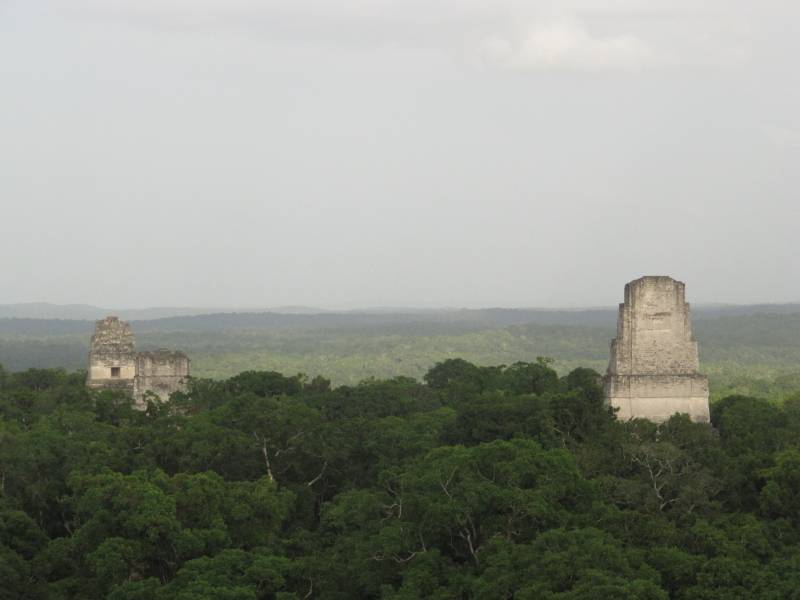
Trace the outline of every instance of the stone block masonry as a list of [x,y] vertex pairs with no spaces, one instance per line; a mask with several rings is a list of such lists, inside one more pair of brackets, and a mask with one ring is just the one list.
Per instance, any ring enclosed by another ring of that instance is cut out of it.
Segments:
[[136,377],[134,383],[134,398],[138,404],[144,404],[144,397],[147,392],[155,393],[162,401],[166,401],[173,392],[185,390],[185,384],[189,376],[189,359],[184,353],[176,351],[160,350],[149,352],[139,352],[136,356]]
[[133,394],[133,389],[136,370],[135,338],[129,324],[120,320],[116,317],[111,316],[96,322],[95,332],[91,339],[87,381],[87,387],[94,389],[121,389]]
[[91,340],[87,386],[92,389],[114,389],[126,391],[132,398],[136,407],[142,409],[146,408],[146,394],[150,392],[156,394],[162,401],[166,401],[173,392],[185,390],[189,375],[189,359],[183,352],[164,350],[149,352],[136,352],[134,335],[129,324],[112,315],[96,322],[95,332]]
[[660,423],[677,413],[687,413],[694,422],[709,422],[708,379],[699,373],[699,356],[697,342],[693,339],[689,304],[685,302],[685,284],[665,276],[646,276],[625,285],[625,302],[620,305],[616,338],[612,341],[610,362],[604,381],[604,392],[607,403],[618,409],[617,418],[625,420],[641,417]]

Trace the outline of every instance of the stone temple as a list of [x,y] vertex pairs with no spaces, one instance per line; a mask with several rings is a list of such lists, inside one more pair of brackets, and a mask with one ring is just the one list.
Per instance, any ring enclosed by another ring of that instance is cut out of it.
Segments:
[[605,401],[617,410],[617,418],[624,420],[642,418],[657,422],[665,421],[676,413],[686,413],[695,422],[709,422],[708,379],[699,373],[698,343],[693,339],[689,304],[685,302],[685,284],[665,276],[646,276],[628,283],[625,287],[624,303],[620,305],[616,338],[612,341],[610,362],[604,380]]
[[129,323],[120,320],[114,316],[110,316],[96,322],[95,332],[91,339],[87,385],[90,389],[114,389],[126,391],[133,399],[135,407],[142,409],[146,408],[145,396],[148,391],[154,393],[163,401],[168,400],[171,393],[185,390],[189,375],[189,359],[183,352],[164,350],[141,352],[135,352],[135,338]]

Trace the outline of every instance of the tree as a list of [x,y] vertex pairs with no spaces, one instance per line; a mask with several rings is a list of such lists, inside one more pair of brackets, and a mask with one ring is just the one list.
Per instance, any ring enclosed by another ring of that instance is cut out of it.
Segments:
[[261,397],[268,397],[286,395],[298,395],[302,390],[302,382],[300,376],[286,377],[279,373],[271,371],[246,371],[227,380],[227,388],[236,394],[249,392]]
[[175,501],[166,491],[168,480],[162,472],[149,473],[140,472],[130,475],[108,472],[97,475],[76,475],[70,478],[70,486],[75,492],[75,521],[73,525],[72,547],[77,556],[85,556],[88,566],[97,578],[100,589],[108,590],[108,584],[122,582],[134,573],[143,577],[155,577],[163,582],[171,578],[181,557],[179,553],[181,526],[177,518]]
[[541,394],[547,391],[556,389],[558,385],[558,375],[550,366],[553,360],[538,356],[536,363],[517,362],[504,369],[502,379],[503,388],[515,394]]
[[800,529],[800,451],[796,448],[790,448],[775,455],[775,465],[762,471],[766,479],[766,484],[760,492],[760,502],[762,510],[766,515],[773,518],[782,517],[790,520],[794,525]]
[[462,359],[449,359],[437,364],[426,373],[423,379],[429,387],[438,390],[444,390],[450,388],[457,388],[457,391],[464,393],[478,393],[484,389],[484,377],[480,368]]

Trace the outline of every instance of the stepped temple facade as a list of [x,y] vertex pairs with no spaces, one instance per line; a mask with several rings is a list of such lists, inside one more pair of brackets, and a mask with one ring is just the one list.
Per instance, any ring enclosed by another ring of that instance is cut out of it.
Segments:
[[693,338],[689,304],[685,300],[685,284],[665,276],[646,276],[628,283],[625,287],[624,303],[620,305],[616,338],[612,341],[610,361],[604,380],[604,394],[607,403],[617,409],[617,418],[624,420],[642,418],[657,422],[665,421],[677,413],[686,413],[695,422],[709,422],[708,379],[699,373],[698,343]]
[[154,393],[161,401],[166,401],[173,392],[185,390],[189,375],[189,359],[183,352],[164,350],[136,352],[134,335],[129,324],[112,315],[96,322],[95,332],[91,339],[87,385],[91,389],[113,389],[125,391],[132,397],[137,408],[146,408],[146,396],[148,392]]

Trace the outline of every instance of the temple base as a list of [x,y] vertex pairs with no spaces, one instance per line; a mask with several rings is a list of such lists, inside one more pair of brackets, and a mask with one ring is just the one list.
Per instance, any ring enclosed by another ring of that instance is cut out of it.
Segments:
[[697,374],[685,375],[607,375],[604,382],[606,402],[617,410],[617,419],[624,420],[643,418],[655,422],[664,422],[675,414],[688,414],[692,421],[708,423],[710,419],[708,396],[708,381],[705,376]]

